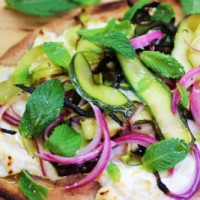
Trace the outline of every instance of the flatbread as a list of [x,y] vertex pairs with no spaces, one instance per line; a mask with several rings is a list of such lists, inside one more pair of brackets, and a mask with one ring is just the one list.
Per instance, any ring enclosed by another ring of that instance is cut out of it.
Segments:
[[[48,31],[56,33],[58,35],[62,33],[67,27],[73,26],[76,22],[74,17],[80,13],[82,9],[75,9],[72,13],[68,14],[60,19],[56,20],[51,23],[40,28],[31,33],[20,42],[8,50],[0,59],[0,64],[4,66],[10,66],[15,65],[15,67],[23,54],[31,48],[36,37],[44,32]],[[49,188],[48,199],[51,200],[90,200],[95,199],[95,196],[100,186],[96,181],[86,186],[81,188],[68,191],[63,190],[63,188],[66,184],[66,180],[68,182],[72,181],[79,180],[84,176],[80,175],[74,175],[68,177],[65,179],[54,182],[42,179],[38,177],[34,177],[34,179],[48,188]],[[105,3],[98,6],[92,7],[86,10],[87,13],[92,15],[92,19],[99,19],[107,21],[108,18],[113,17],[119,18],[123,16],[124,10],[128,9],[126,1],[121,0],[116,2]],[[0,179],[0,199],[13,200],[23,200],[27,199],[21,192],[17,183],[16,182],[12,183],[6,179]],[[160,0],[160,2],[165,2],[173,4],[176,11],[178,22],[184,15],[181,10],[179,4],[174,0]]]

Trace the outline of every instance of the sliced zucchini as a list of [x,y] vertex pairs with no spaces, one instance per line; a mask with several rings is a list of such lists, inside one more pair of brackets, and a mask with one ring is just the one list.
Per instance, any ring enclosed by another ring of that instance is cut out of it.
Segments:
[[94,82],[91,70],[88,62],[85,57],[83,53],[77,53],[73,58],[72,62],[69,68],[69,74],[75,89],[77,92],[82,98],[92,102],[93,103],[104,110],[106,110],[112,112],[118,112],[122,113],[127,116],[130,116],[135,108],[135,107],[134,103],[129,100],[117,89],[108,86],[97,84]]
[[[190,43],[193,37],[193,35],[196,29],[200,22],[200,15],[192,15],[182,20],[182,21],[179,26],[175,37],[175,41],[174,48],[172,52],[172,56],[176,58],[184,67],[186,72],[193,68],[192,63],[189,61],[188,56],[188,51],[189,47],[184,40],[185,38],[189,44]],[[183,36],[184,34],[184,38]]]
[[[200,52],[198,51],[193,50],[192,48],[188,48],[188,58],[191,63],[193,67],[196,67],[200,66]],[[199,23],[193,35],[191,42],[191,46],[197,49],[200,49],[200,37],[199,39],[200,31],[200,20]]]
[[161,136],[165,138],[177,138],[184,139],[188,143],[193,142],[193,137],[189,130],[185,125],[182,120],[179,114],[173,114],[171,110],[171,104],[172,94],[165,84],[153,75],[141,62],[138,58],[132,59],[128,59],[122,55],[118,54],[118,58],[122,67],[125,76],[132,88],[144,104],[148,106],[156,127]]

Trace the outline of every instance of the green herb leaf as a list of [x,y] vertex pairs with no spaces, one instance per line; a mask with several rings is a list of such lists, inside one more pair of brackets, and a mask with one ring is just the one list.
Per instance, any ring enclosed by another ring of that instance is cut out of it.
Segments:
[[184,159],[187,155],[189,149],[188,146],[184,140],[174,139],[167,139],[159,142],[155,143],[146,149],[146,151],[142,159],[143,164],[148,168],[153,171],[156,172],[163,171],[169,169],[173,167],[178,163]]
[[127,36],[133,34],[133,27],[129,20],[123,21],[121,23],[117,23],[115,18],[114,18],[110,20],[109,20],[108,24],[103,28],[91,29],[80,29],[82,30],[78,31],[78,34],[82,36],[82,37],[93,36],[101,34],[109,33],[114,32],[120,32]]
[[131,20],[134,16],[137,11],[142,8],[147,4],[150,3],[151,0],[140,0],[132,6],[127,12],[125,12],[123,19],[124,20]]
[[36,0],[6,0],[6,3],[9,8],[17,10],[21,12],[38,16],[42,17],[49,16],[53,15],[59,12],[62,12],[70,10],[75,8],[76,6],[77,8],[77,4],[72,2],[68,0]]
[[29,174],[25,171],[24,171],[22,176],[20,177],[19,182],[20,189],[25,196],[30,200],[45,200],[47,199],[48,189],[41,185],[33,181],[33,180]]
[[158,7],[157,7],[155,12],[151,18],[151,20],[155,20],[162,21],[168,23],[175,17],[175,15],[172,5],[168,4],[163,4],[165,3],[158,5]]
[[59,66],[64,67],[62,68],[68,69],[69,64],[71,60],[70,54],[69,54],[67,50],[62,43],[56,42],[45,42],[43,45],[43,49],[45,53],[49,58],[50,60]]
[[198,0],[180,0],[180,3],[184,12],[186,12],[184,13],[188,15],[191,14],[200,14],[200,1]]
[[104,46],[109,47],[120,53],[125,56],[131,59],[133,59],[135,54],[135,51],[129,40],[127,39],[125,35],[119,32],[110,32],[112,33],[107,33],[102,35],[88,36],[84,36],[84,38],[90,41]]
[[181,97],[181,102],[184,107],[187,108],[188,104],[188,99],[189,95],[188,91],[182,86],[183,85],[177,84],[177,87],[180,93]]
[[79,4],[83,6],[89,6],[94,5],[100,3],[101,0],[73,0],[73,2]]
[[177,79],[181,78],[184,74],[184,67],[173,57],[169,55],[164,54],[164,53],[149,51],[143,51],[140,55],[140,59],[143,61],[146,66],[156,73],[157,73],[163,76],[164,77],[170,78]]
[[110,179],[114,182],[119,182],[120,180],[120,178],[121,176],[119,167],[114,163],[112,162],[111,161],[107,167],[107,172]]
[[44,131],[46,127],[56,119],[59,115],[63,106],[64,102],[64,90],[60,81],[58,80],[48,80],[35,89],[35,90],[30,97],[27,103],[25,111],[20,122],[19,129],[20,132],[23,137],[33,136],[35,137],[39,137]]
[[63,124],[57,127],[49,138],[45,143],[45,147],[47,148],[54,153],[58,155],[65,156],[75,156],[77,151],[80,147],[82,142],[82,138],[80,134],[66,124]]

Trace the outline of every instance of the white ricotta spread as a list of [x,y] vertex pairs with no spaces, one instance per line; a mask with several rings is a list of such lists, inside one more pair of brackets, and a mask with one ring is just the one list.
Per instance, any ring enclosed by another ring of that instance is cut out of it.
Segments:
[[[157,184],[156,179],[153,173],[146,171],[143,166],[129,166],[119,161],[113,162],[118,165],[121,175],[120,181],[115,183],[110,180],[108,176],[106,171],[100,176],[98,180],[103,187],[97,192],[96,200],[167,200],[172,199],[166,195],[158,188]],[[194,171],[194,160],[192,155],[188,155],[184,160],[175,167],[174,174],[172,175],[169,174],[168,171],[160,174],[162,182],[173,192],[179,193],[185,189],[189,185],[192,180]]]
[[[30,174],[39,176],[43,176],[40,163],[38,158],[37,157],[33,157],[28,154],[22,142],[22,140],[21,136],[18,132],[14,135],[10,135],[5,133],[0,132],[0,177],[5,177],[19,173],[23,170],[27,170]],[[45,167],[47,174],[47,178],[51,180],[55,180],[59,178],[55,169],[49,162],[44,162]],[[12,74],[15,69],[14,67],[4,67],[0,66],[0,82],[7,80],[10,75]],[[21,99],[13,105],[14,108],[17,113],[21,116],[22,116],[25,109],[26,100]],[[1,120],[0,124],[2,128],[5,128],[9,130],[13,130],[18,131],[16,127],[10,125],[3,120]]]

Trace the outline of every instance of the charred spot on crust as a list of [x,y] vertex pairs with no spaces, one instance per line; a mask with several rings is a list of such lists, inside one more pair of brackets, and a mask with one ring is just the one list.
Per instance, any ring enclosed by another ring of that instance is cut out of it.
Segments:
[[101,197],[102,196],[110,192],[108,191],[110,190],[108,190],[100,192]]
[[10,176],[13,172],[13,170],[9,170],[8,174],[9,173]]
[[11,160],[13,158],[10,156],[8,156],[8,160]]
[[40,28],[39,33],[40,35],[44,35],[44,31],[41,29]]

